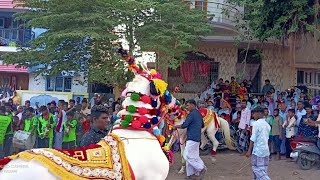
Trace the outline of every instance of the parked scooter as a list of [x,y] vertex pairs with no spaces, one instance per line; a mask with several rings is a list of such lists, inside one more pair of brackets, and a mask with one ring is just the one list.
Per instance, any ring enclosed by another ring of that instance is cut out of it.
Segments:
[[307,170],[311,169],[313,165],[318,164],[320,164],[320,150],[317,146],[316,144],[316,140],[312,138],[307,138],[296,137],[298,138],[294,138],[290,143],[291,147],[293,150],[293,152],[289,155],[295,160],[296,160],[299,166],[302,170]]

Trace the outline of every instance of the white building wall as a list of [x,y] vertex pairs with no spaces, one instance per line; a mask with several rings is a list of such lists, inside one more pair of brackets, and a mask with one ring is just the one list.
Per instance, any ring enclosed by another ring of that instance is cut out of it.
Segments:
[[[211,16],[212,20],[212,22],[217,23],[221,23],[231,25],[235,25],[234,23],[235,17],[239,15],[239,13],[243,12],[243,7],[240,7],[229,4],[227,0],[206,0],[208,1],[202,0],[189,0],[190,4],[190,8],[197,8],[203,10],[204,10],[205,2],[207,2],[207,6],[206,7],[208,16]],[[199,3],[197,7],[195,6],[196,2]]]
[[84,78],[86,78],[82,75],[75,77],[72,79],[72,92],[74,92],[87,93],[88,91],[88,83],[84,83]]
[[[46,91],[46,80],[45,76],[41,76],[35,77],[35,75],[30,74],[29,77],[29,90],[32,91]],[[84,76],[81,75],[81,76],[74,77],[72,80],[72,83],[71,92],[86,93],[87,93],[88,84],[86,83],[79,83],[79,81],[82,82],[84,81]]]
[[36,77],[35,75],[31,74],[29,74],[29,90],[32,91],[45,91],[46,89],[46,79],[42,76],[40,76]]

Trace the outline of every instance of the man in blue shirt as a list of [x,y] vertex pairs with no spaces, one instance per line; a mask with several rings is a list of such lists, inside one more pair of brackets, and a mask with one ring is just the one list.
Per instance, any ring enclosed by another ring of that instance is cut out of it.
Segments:
[[247,152],[246,156],[249,157],[251,156],[251,161],[253,174],[254,178],[252,179],[270,180],[270,179],[267,173],[268,172],[269,158],[270,154],[268,145],[269,135],[271,128],[270,126],[263,117],[264,109],[260,107],[256,107],[252,112],[253,112],[253,116],[256,121],[257,122],[253,123],[252,130],[252,135],[250,139],[250,143],[248,152]]
[[189,113],[186,120],[182,125],[178,125],[173,128],[177,129],[175,128],[180,128],[184,129],[187,128],[187,139],[186,146],[184,152],[184,158],[186,161],[186,167],[187,177],[191,179],[191,178],[200,179],[204,178],[204,175],[207,169],[200,157],[199,154],[199,149],[201,138],[201,130],[204,126],[204,123],[202,117],[200,113],[196,108],[196,104],[195,100],[188,100],[186,103],[186,107],[185,107]]
[[316,121],[316,117],[312,114],[312,109],[311,105],[307,105],[305,106],[306,114],[307,115],[303,115],[301,118],[300,124],[298,126],[298,135],[301,135],[307,137],[313,137],[317,135],[318,133],[318,128],[313,126],[310,126],[309,123],[311,121]]

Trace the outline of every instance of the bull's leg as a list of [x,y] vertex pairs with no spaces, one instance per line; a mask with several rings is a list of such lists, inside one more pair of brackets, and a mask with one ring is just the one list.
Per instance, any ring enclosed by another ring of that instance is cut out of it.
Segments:
[[200,149],[202,149],[203,151],[203,149],[208,142],[207,138],[204,133],[203,131],[201,134],[201,142]]
[[180,137],[179,141],[180,139],[180,144],[181,156],[182,164],[181,168],[178,173],[180,174],[184,174],[185,173],[186,163],[186,162],[183,156],[185,148],[186,138],[186,130],[178,130],[178,132]]
[[186,163],[186,162],[183,156],[185,148],[185,144],[181,144],[180,146],[181,150],[181,156],[182,164],[181,168],[178,173],[179,174],[184,174],[185,173]]
[[218,129],[214,128],[210,128],[210,125],[207,130],[207,134],[209,138],[212,142],[213,144],[213,148],[211,152],[212,155],[216,155],[217,151],[216,153],[219,143],[218,141],[215,137],[215,135]]

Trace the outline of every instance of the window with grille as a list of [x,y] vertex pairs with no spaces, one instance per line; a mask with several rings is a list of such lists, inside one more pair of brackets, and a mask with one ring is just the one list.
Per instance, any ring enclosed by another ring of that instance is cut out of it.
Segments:
[[64,91],[67,92],[71,92],[72,80],[72,78],[70,77],[66,77],[68,78],[64,78]]
[[204,10],[204,1],[198,0],[200,1],[196,1],[196,5],[195,3],[196,9],[200,10]]
[[0,28],[4,28],[5,22],[5,18],[0,18]]
[[212,61],[204,61],[210,63],[210,72],[208,76],[206,76],[200,75],[196,67],[194,67],[194,75],[193,80],[189,83],[185,83],[182,76],[180,66],[178,69],[174,70],[169,68],[168,71],[168,82],[169,86],[168,87],[169,91],[173,91],[176,86],[182,85],[182,87],[180,87],[180,93],[196,93],[204,91],[207,87],[207,86],[212,84],[213,81],[218,80],[219,74],[219,63]]
[[48,77],[46,81],[46,91],[50,91],[65,92],[71,92],[72,84],[72,77],[63,77],[60,76],[56,77]]
[[304,84],[304,71],[297,71],[297,84]]

